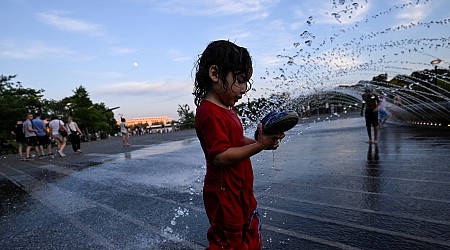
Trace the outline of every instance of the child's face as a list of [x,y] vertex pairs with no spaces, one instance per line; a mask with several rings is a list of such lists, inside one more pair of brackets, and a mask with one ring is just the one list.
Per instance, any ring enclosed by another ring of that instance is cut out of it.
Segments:
[[215,85],[215,90],[221,101],[224,105],[228,107],[233,106],[239,101],[246,92],[247,88],[247,84],[249,80],[244,73],[239,73],[235,74],[236,81],[233,78],[233,73],[229,72],[226,78],[227,82],[226,85],[227,89],[224,88],[223,84],[220,80],[219,83]]

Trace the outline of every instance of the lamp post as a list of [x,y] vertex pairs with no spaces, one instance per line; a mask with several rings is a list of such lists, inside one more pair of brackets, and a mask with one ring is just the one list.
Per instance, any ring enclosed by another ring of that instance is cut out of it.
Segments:
[[244,94],[247,96],[248,100],[248,104],[250,104],[250,102],[251,94],[248,93]]
[[[437,85],[437,72],[438,64],[442,63],[441,62],[441,59],[437,58],[437,59],[431,61],[430,63],[435,66],[435,71],[434,69],[435,73],[434,71],[435,74],[434,81],[435,88]],[[437,100],[437,95],[436,97],[436,102]]]
[[435,85],[437,82],[437,72],[438,64],[439,64],[441,63],[441,59],[434,59],[436,60],[432,60],[431,63],[431,64],[435,66]]
[[253,115],[251,104],[250,102],[251,94],[247,93],[245,94],[247,97],[247,103],[248,113],[248,117],[251,121],[251,118]]
[[67,103],[66,105],[66,109],[70,110],[69,111],[69,116],[72,116],[73,108],[73,107],[72,103]]

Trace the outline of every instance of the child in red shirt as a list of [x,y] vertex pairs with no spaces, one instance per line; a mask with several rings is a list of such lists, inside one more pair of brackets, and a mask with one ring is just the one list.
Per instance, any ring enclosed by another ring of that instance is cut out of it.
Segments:
[[209,243],[208,249],[262,249],[259,220],[259,216],[256,209],[257,204],[253,191],[253,182],[254,178],[250,157],[267,148],[276,149],[285,134],[271,135],[263,134],[261,124],[258,125],[258,141],[244,136],[243,126],[234,109],[235,104],[251,87],[250,79],[253,72],[251,58],[246,48],[240,47],[229,41],[219,40],[210,43],[200,57],[196,66],[194,93],[197,110],[195,121],[196,132],[205,156],[207,169],[204,184],[203,193],[204,205],[210,224],[207,235]]

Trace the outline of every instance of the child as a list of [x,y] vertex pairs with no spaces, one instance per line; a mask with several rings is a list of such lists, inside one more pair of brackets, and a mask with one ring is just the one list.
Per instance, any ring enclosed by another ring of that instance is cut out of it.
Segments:
[[262,249],[259,220],[259,216],[256,209],[257,204],[253,191],[253,171],[250,159],[251,156],[267,148],[274,149],[278,147],[280,139],[284,138],[285,134],[271,135],[262,134],[262,124],[258,124],[258,140],[245,137],[243,131],[243,127],[234,109],[235,103],[251,88],[250,79],[253,73],[252,61],[247,49],[240,47],[229,41],[219,40],[210,43],[197,61],[194,90],[195,102],[197,109],[195,125],[197,135],[205,155],[207,167],[203,191],[204,205],[210,224],[207,235],[209,243],[208,249]]
[[378,120],[379,126],[385,125],[384,124],[388,118],[389,114],[386,100],[384,96],[382,94],[379,98],[380,100],[380,104],[378,108]]

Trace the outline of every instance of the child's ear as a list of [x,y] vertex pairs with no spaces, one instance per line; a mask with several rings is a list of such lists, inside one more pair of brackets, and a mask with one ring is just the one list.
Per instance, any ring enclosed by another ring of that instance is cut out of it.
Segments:
[[212,82],[217,82],[219,81],[219,77],[218,68],[216,65],[212,65],[209,69],[209,77],[211,78]]

